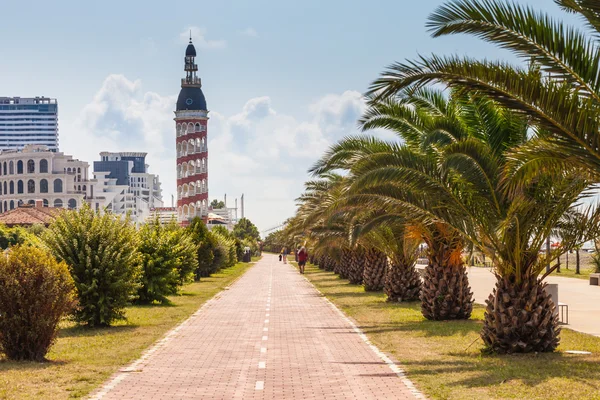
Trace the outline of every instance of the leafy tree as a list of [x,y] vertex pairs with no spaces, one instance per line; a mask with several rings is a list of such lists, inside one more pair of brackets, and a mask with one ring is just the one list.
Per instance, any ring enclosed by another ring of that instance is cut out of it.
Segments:
[[233,235],[238,238],[243,240],[245,239],[256,240],[256,241],[260,239],[260,235],[257,228],[250,220],[246,218],[241,218],[236,224],[233,229]]
[[31,241],[32,236],[25,228],[19,227],[8,228],[5,224],[0,224],[0,248],[5,249],[18,244],[23,244]]
[[49,349],[54,342],[59,323],[62,317],[71,311],[75,304],[74,285],[66,264],[57,262],[51,254],[38,247],[15,245],[0,260],[0,351],[10,359],[17,360],[43,361]]
[[138,301],[145,303],[156,301],[163,303],[168,302],[167,296],[176,294],[180,286],[185,283],[196,266],[196,248],[190,236],[181,227],[172,224],[165,226],[161,225],[158,216],[153,222],[143,225],[139,231],[139,250],[142,268],[141,285],[138,291]]
[[217,244],[215,239],[209,232],[203,221],[198,217],[194,217],[188,226],[187,229],[191,236],[197,247],[197,267],[195,270],[195,279],[198,280],[202,277],[208,277],[217,270],[214,267],[214,250]]
[[221,209],[225,208],[225,204],[224,201],[219,201],[221,200],[214,199],[210,204],[210,206],[214,209]]
[[77,320],[90,326],[107,326],[118,320],[125,318],[125,308],[136,296],[139,286],[140,270],[137,234],[128,216],[124,218],[111,214],[93,210],[86,204],[80,210],[63,212],[55,219],[44,234],[43,239],[50,250],[59,261],[63,261],[68,265],[75,284],[79,305],[75,315]]

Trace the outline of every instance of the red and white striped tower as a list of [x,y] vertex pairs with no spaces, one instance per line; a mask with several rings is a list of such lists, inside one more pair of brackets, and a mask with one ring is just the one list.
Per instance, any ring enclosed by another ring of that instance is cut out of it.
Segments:
[[194,216],[199,216],[206,222],[208,211],[208,167],[207,134],[208,111],[205,98],[201,88],[201,79],[197,77],[198,68],[195,62],[196,52],[190,36],[190,41],[187,47],[185,57],[185,67],[186,77],[181,80],[181,90],[178,97],[175,114],[176,130],[177,170],[177,201],[178,221],[185,226]]

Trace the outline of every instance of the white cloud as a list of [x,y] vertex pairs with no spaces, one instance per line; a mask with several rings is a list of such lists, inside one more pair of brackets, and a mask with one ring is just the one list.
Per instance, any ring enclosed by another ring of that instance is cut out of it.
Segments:
[[[302,192],[308,169],[332,143],[345,136],[356,133],[355,122],[365,108],[359,92],[347,91],[341,94],[323,96],[307,107],[312,117],[304,120],[279,112],[267,96],[250,98],[238,114],[227,116],[211,110],[208,129],[209,143],[209,183],[210,199],[221,198],[227,193],[229,206],[233,206],[234,200],[244,194],[246,215],[262,230],[277,225],[292,215],[295,209],[295,200]],[[121,75],[110,75],[105,80],[91,102],[82,109],[76,123],[61,130],[63,151],[90,162],[98,160],[100,151],[148,151],[147,161],[151,172],[160,175],[165,203],[169,206],[171,195],[176,191],[175,160],[175,143],[173,113],[176,95],[165,96],[144,90],[139,80],[132,81]]]
[[190,38],[190,32],[194,45],[202,49],[216,49],[225,48],[227,44],[226,40],[221,39],[217,40],[210,40],[206,38],[206,29],[201,27],[194,26],[190,26],[180,33],[179,38],[187,44]]
[[253,38],[255,38],[259,36],[257,32],[254,28],[250,27],[249,27],[244,30],[240,32],[241,35]]

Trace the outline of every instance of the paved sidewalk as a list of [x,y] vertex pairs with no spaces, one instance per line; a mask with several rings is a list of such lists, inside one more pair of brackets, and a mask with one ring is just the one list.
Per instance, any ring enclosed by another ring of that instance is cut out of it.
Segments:
[[[546,282],[558,284],[558,297],[559,302],[568,304],[569,308],[569,325],[564,325],[568,328],[585,333],[600,336],[600,286],[591,286],[587,280],[572,278],[561,277],[552,275],[546,278]],[[486,268],[468,268],[469,281],[477,303],[484,304],[489,295],[493,290],[496,280],[490,269]]]
[[282,265],[274,255],[265,255],[262,260],[250,269],[242,278],[203,307],[135,363],[112,377],[92,398],[113,399],[406,399],[419,398],[418,394],[400,371],[373,346],[365,342],[365,337],[306,280],[290,265]]

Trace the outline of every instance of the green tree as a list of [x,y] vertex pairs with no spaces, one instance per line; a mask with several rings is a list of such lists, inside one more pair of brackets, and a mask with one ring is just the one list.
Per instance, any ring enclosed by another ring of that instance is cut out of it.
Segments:
[[188,279],[196,266],[196,248],[190,236],[176,224],[172,224],[165,226],[161,225],[158,216],[150,223],[143,225],[138,232],[139,240],[139,250],[142,268],[141,285],[138,291],[138,302],[149,303],[156,301],[163,303],[168,302],[167,296],[176,294],[178,290]]
[[241,218],[236,224],[233,229],[233,235],[241,240],[248,239],[256,241],[260,240],[260,235],[257,228],[250,220],[246,218]]
[[216,241],[212,235],[210,235],[206,226],[200,217],[194,217],[191,221],[187,228],[191,236],[197,247],[197,267],[195,271],[195,279],[198,280],[202,277],[207,277],[216,271],[214,261],[215,257],[213,253],[216,246]]
[[138,241],[135,229],[128,216],[123,218],[109,213],[94,212],[86,203],[80,210],[64,212],[57,216],[43,236],[43,240],[56,258],[68,265],[75,284],[79,304],[75,315],[77,320],[90,326],[107,326],[117,320],[125,318],[125,308],[135,298],[139,286],[140,268],[139,264]]
[[210,204],[210,206],[214,209],[221,209],[225,208],[225,204],[224,201],[220,201],[216,199],[214,199]]
[[14,245],[28,243],[32,241],[32,235],[25,228],[19,227],[8,228],[5,224],[0,224],[0,249],[6,249]]

